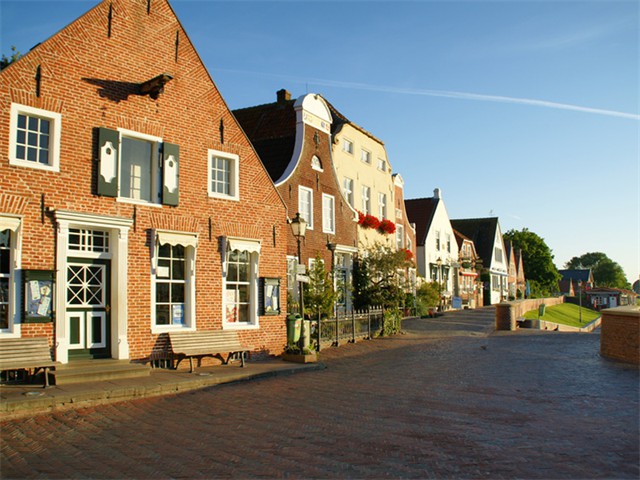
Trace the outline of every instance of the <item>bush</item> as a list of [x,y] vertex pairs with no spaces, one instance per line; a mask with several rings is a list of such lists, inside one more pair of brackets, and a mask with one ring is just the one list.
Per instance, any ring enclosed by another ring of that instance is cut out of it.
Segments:
[[394,335],[400,332],[401,328],[401,324],[402,316],[398,309],[389,309],[384,311],[384,316],[383,329],[380,334],[382,336],[387,336]]

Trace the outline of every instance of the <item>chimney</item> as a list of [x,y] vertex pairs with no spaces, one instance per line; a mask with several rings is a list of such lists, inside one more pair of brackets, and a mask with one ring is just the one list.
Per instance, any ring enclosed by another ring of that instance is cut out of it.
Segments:
[[280,104],[284,103],[287,101],[291,100],[291,93],[286,90],[287,89],[282,89],[278,91],[277,92],[277,103]]
[[441,189],[439,188],[435,188],[434,191],[434,198],[439,199],[441,198]]

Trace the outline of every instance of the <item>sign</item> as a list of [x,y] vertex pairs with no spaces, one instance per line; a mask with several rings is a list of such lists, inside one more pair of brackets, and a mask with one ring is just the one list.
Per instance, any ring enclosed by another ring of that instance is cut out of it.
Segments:
[[296,280],[297,282],[308,283],[310,282],[310,280],[309,276],[301,274],[297,274],[296,276]]
[[297,264],[296,274],[305,274],[306,272],[306,266],[303,264]]

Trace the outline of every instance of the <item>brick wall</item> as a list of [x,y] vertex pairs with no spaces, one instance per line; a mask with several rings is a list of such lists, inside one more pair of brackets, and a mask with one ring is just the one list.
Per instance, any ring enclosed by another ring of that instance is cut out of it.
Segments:
[[640,364],[640,308],[636,306],[630,307],[625,306],[611,309],[602,310],[601,338],[600,352],[602,356],[628,363]]
[[[196,304],[198,329],[220,329],[222,324],[222,285],[219,237],[229,235],[261,240],[259,275],[282,278],[280,304],[286,305],[286,257],[289,231],[284,204],[251,145],[231,114],[170,7],[165,1],[153,1],[149,13],[147,0],[114,0],[99,5],[0,73],[0,213],[22,215],[22,269],[55,269],[56,227],[53,212],[58,209],[136,219],[129,233],[128,256],[128,285],[119,287],[128,289],[128,336],[131,358],[143,358],[164,341],[151,333],[150,260],[149,238],[151,229],[157,228],[186,231],[200,235],[196,258]],[[124,128],[159,137],[180,147],[180,203],[178,207],[134,205],[96,194],[97,170],[96,127]],[[8,165],[9,110],[14,102],[59,113],[62,117],[60,173]],[[240,155],[240,201],[214,199],[207,195],[207,152],[209,148]],[[279,354],[286,342],[284,315],[260,318],[260,330],[241,331],[241,336],[265,352]],[[139,94],[138,84],[166,72],[174,76],[157,99]],[[22,335],[54,335],[52,324],[22,326]],[[38,98],[34,77],[39,66],[42,73]],[[41,222],[41,194],[48,211]]]

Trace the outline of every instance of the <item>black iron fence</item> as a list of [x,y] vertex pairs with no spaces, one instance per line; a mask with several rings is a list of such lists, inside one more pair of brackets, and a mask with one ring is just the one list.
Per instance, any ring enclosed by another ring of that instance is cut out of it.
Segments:
[[[346,311],[338,312],[334,318],[325,318],[320,320],[320,347],[332,346],[336,346],[346,342],[354,342],[360,339],[370,339],[379,334],[383,327],[383,319],[384,313],[381,307],[362,311]],[[317,328],[318,322],[317,320],[312,323],[311,339],[318,342],[318,332]]]

